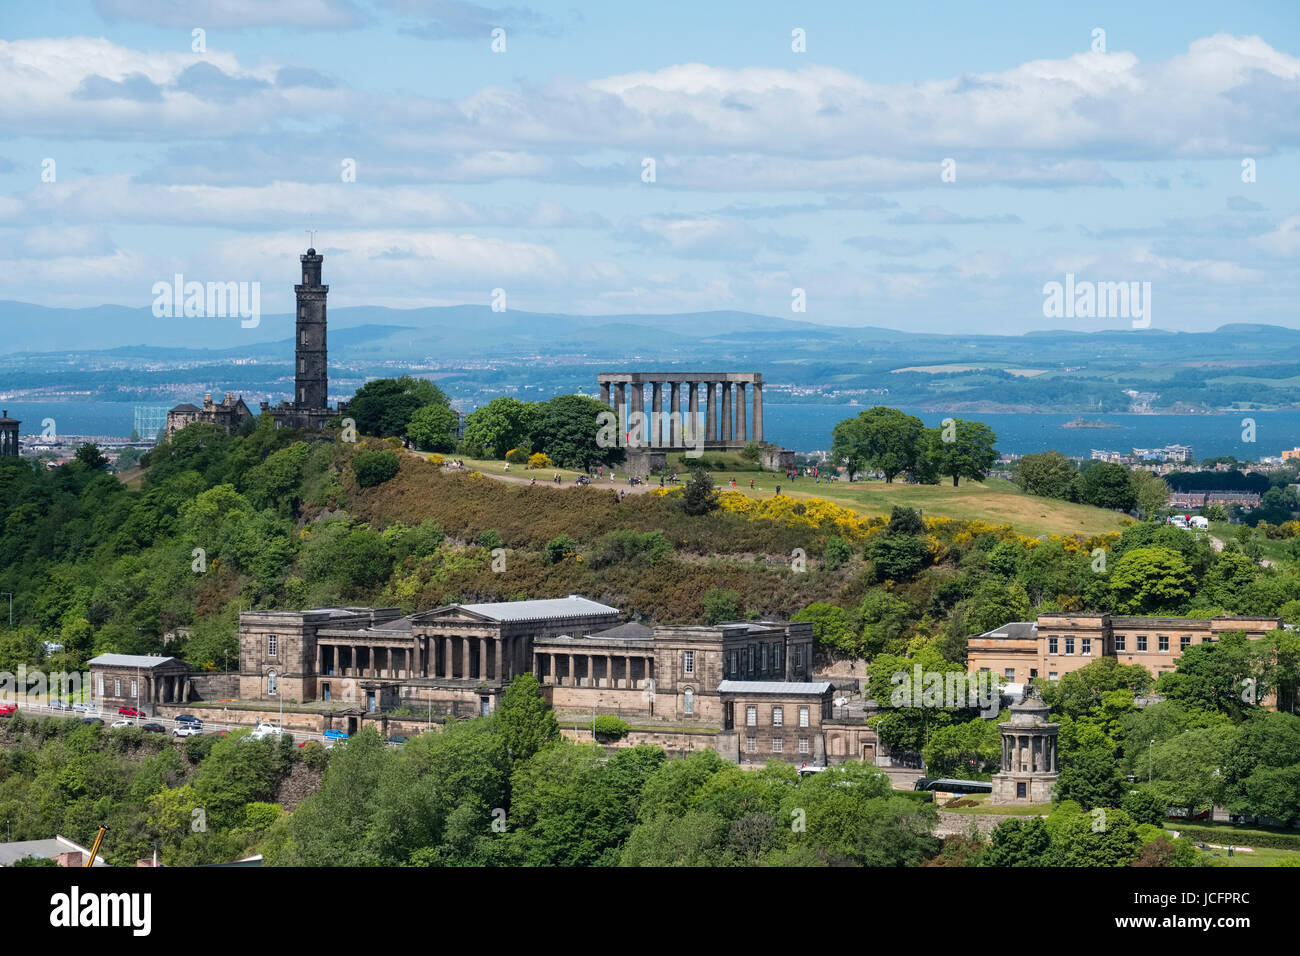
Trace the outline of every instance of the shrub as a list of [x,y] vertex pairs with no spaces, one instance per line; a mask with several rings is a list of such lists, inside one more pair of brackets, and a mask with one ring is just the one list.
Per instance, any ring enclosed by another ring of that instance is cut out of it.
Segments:
[[740,596],[737,591],[714,587],[705,593],[703,600],[704,618],[705,623],[711,625],[739,619],[741,615]]
[[834,571],[844,564],[851,557],[852,551],[849,545],[841,536],[830,536],[823,551],[823,568],[828,571]]
[[530,457],[530,450],[526,447],[522,447],[508,450],[505,456],[505,460],[509,463],[527,465]]
[[630,731],[630,725],[615,715],[598,715],[593,722],[595,737],[607,740],[616,740],[625,737]]
[[644,557],[649,564],[656,564],[671,553],[672,547],[661,531],[638,532],[631,530],[617,530],[609,533],[596,540],[593,558],[594,566],[599,567],[624,561],[634,560]]
[[303,762],[309,769],[320,772],[325,770],[328,763],[329,755],[327,750],[321,742],[309,739],[301,748],[301,754]]
[[395,452],[386,450],[360,451],[352,458],[351,466],[361,487],[366,488],[378,486],[388,481],[397,475],[400,469],[400,460]]
[[711,474],[705,470],[694,470],[686,483],[682,500],[682,507],[687,515],[700,516],[708,513],[718,507],[718,493],[714,486]]
[[553,463],[550,457],[542,452],[535,452],[528,459],[528,467],[536,469],[553,467]]
[[479,534],[477,540],[478,545],[490,550],[503,547],[503,541],[499,533],[493,529],[486,529]]
[[577,551],[577,542],[568,535],[559,535],[548,542],[545,549],[547,562],[551,564],[556,564],[576,555]]

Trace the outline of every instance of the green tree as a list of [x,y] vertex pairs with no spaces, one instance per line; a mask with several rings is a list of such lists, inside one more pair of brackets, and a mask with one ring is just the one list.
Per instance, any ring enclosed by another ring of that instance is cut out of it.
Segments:
[[710,473],[702,469],[694,469],[689,476],[684,489],[682,501],[682,508],[687,515],[696,516],[704,515],[717,508],[719,495]]
[[540,406],[530,434],[532,450],[546,453],[558,466],[586,471],[600,465],[609,465],[622,460],[623,450],[618,447],[601,447],[598,440],[601,429],[601,416],[610,412],[607,405],[589,396],[573,394],[554,397]]
[[492,399],[487,405],[472,412],[465,419],[464,441],[466,445],[482,447],[494,458],[504,459],[508,451],[528,442],[533,431],[538,411],[537,403],[524,402],[511,397],[504,396]]
[[921,453],[924,424],[920,419],[893,408],[878,406],[860,412],[856,418],[843,420],[833,428],[831,456],[833,461],[846,460],[850,476],[864,470],[881,471],[888,483],[901,473],[913,470]]
[[737,591],[715,587],[706,592],[703,598],[703,619],[705,624],[711,625],[739,619],[741,615],[741,597]]
[[1083,470],[1080,485],[1080,497],[1086,503],[1099,507],[1113,510],[1130,511],[1136,502],[1129,470],[1122,465],[1106,462],[1092,462]]
[[434,403],[423,407],[414,413],[407,428],[407,434],[420,450],[435,452],[450,452],[455,448],[456,432],[459,422],[459,416],[448,405]]
[[1075,486],[1077,472],[1072,461],[1061,453],[1053,450],[1042,453],[1024,455],[1017,463],[1015,473],[1015,482],[1022,491],[1033,495],[1064,500],[1069,498]]
[[1052,865],[1051,838],[1043,819],[1035,817],[1027,819],[1009,819],[999,824],[992,832],[989,844],[980,861],[982,867],[1032,867]]
[[1119,768],[1116,745],[1099,726],[1088,720],[1067,720],[1063,721],[1059,736],[1059,777],[1053,796],[1057,801],[1074,800],[1087,810],[1099,807],[1117,807],[1125,791],[1125,784]]
[[449,406],[450,400],[437,385],[426,379],[404,375],[394,379],[378,379],[368,382],[357,391],[350,404],[350,414],[362,434],[380,437],[403,437],[417,411],[430,405]]
[[561,738],[554,711],[545,704],[537,677],[529,672],[514,678],[504,694],[497,713],[499,729],[505,746],[513,765],[527,760],[543,748]]
[[937,429],[938,441],[931,444],[937,472],[951,477],[954,488],[958,486],[960,477],[981,482],[997,460],[996,434],[984,423],[959,419],[955,419]]
[[1169,486],[1164,478],[1144,469],[1135,469],[1131,474],[1131,478],[1134,500],[1143,519],[1149,521],[1158,517],[1159,512],[1167,506],[1171,493]]
[[1124,554],[1115,562],[1110,578],[1110,587],[1118,611],[1128,614],[1176,613],[1184,609],[1191,597],[1195,586],[1194,576],[1181,555],[1167,548],[1137,548]]

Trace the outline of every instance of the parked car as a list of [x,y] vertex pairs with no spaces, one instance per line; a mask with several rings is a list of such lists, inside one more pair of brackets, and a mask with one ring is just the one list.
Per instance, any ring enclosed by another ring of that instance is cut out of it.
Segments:
[[48,705],[50,709],[58,711],[71,711],[73,706],[61,700],[55,699],[50,701]]
[[[1167,817],[1177,819],[1185,819],[1189,818],[1189,814],[1186,808],[1175,807],[1171,808],[1167,811]],[[1211,819],[1212,811],[1209,809],[1191,813],[1189,819],[1200,821],[1206,821]]]
[[11,716],[18,713],[18,708],[16,704],[0,704],[0,716]]
[[119,719],[113,722],[110,729],[117,729],[134,726],[133,725],[132,721],[124,719]]
[[388,743],[397,746],[399,746],[406,743],[408,739],[405,735],[393,735],[388,738]]
[[164,725],[154,722],[143,724],[141,728],[145,731],[159,733],[166,733],[167,729]]
[[86,717],[81,720],[85,724],[94,724],[103,725],[104,722],[102,718],[98,717]]
[[331,741],[346,740],[350,736],[344,731],[331,728],[324,731],[323,735],[326,741]]
[[172,732],[172,736],[177,737],[188,737],[202,734],[202,729],[191,724],[182,724],[173,728]]
[[178,725],[183,724],[194,724],[202,727],[203,721],[199,718],[193,715],[187,714],[182,714],[174,718],[174,723]]
[[282,729],[268,723],[259,723],[251,734],[251,738],[255,740],[262,740],[269,736],[281,736],[283,733]]
[[130,717],[142,717],[147,715],[142,711],[130,706],[123,706],[119,708],[118,713],[123,716]]
[[71,709],[75,712],[90,714],[96,713],[99,711],[91,703],[81,703],[73,704]]

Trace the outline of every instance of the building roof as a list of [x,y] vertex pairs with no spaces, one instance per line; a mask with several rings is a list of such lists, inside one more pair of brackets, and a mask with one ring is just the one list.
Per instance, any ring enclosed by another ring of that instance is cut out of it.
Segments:
[[590,633],[584,636],[596,639],[618,639],[651,640],[654,636],[654,629],[638,622],[629,621],[606,629]]
[[570,595],[564,598],[458,605],[465,610],[499,622],[515,622],[589,616],[601,616],[619,613],[617,609],[576,595]]
[[170,413],[197,413],[201,411],[198,407],[190,403],[183,403],[176,406],[170,410]]
[[106,653],[92,659],[87,663],[94,665],[120,667],[154,668],[166,663],[173,662],[181,663],[176,658],[145,655],[133,655],[110,653]]
[[724,680],[717,685],[718,693],[773,694],[792,696],[797,695],[822,695],[831,689],[831,682],[736,681],[732,680]]
[[976,636],[982,638],[1020,640],[1036,638],[1037,632],[1037,621],[1029,622],[1011,622]]
[[[30,857],[50,859],[62,854],[72,852],[82,852],[83,860],[91,854],[89,848],[83,847],[61,836],[48,839],[0,843],[0,867],[8,867],[20,860]],[[96,856],[94,867],[104,867],[108,865],[102,856]]]

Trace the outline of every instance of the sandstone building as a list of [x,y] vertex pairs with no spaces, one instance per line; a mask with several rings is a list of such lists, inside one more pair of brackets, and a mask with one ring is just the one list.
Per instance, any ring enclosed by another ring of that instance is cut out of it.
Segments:
[[716,734],[717,750],[740,763],[762,763],[771,758],[804,763],[824,763],[833,748],[839,760],[875,754],[874,735],[864,726],[838,727],[832,749],[826,746],[827,724],[831,717],[832,685],[811,680],[813,637],[811,624],[770,621],[730,622],[712,626],[653,626],[622,620],[618,609],[572,594],[566,598],[452,605],[403,616],[397,610],[350,607],[309,610],[245,612],[240,619],[240,697],[245,700],[353,704],[346,729],[354,730],[365,716],[388,710],[448,720],[490,714],[514,676],[527,672],[537,676],[545,700],[560,715],[615,714],[632,723]]
[[1035,622],[1012,622],[968,640],[968,672],[990,671],[1011,683],[1027,683],[1034,678],[1056,679],[1101,657],[1112,657],[1124,664],[1141,664],[1155,677],[1174,670],[1183,651],[1191,645],[1217,642],[1224,633],[1244,632],[1253,640],[1281,626],[1280,618],[1224,616],[1206,619],[1113,616],[1106,613],[1065,613],[1041,614]]

